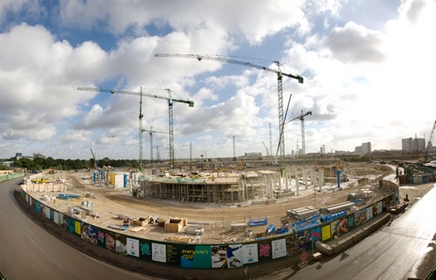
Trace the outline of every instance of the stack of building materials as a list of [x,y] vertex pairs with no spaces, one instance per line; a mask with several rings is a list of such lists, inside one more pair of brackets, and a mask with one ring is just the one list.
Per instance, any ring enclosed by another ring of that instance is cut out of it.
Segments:
[[229,226],[231,226],[231,230],[234,231],[245,231],[245,230],[247,227],[247,223],[234,223]]
[[318,209],[317,211],[313,206],[306,206],[304,207],[287,210],[287,215],[296,219],[304,219],[314,215],[318,213]]
[[198,225],[189,225],[184,228],[184,233],[189,234],[198,235],[202,235],[204,232],[204,226]]
[[351,201],[347,201],[345,202],[336,204],[325,207],[320,208],[320,212],[323,213],[331,213],[331,214],[339,212],[346,210],[350,210],[351,208],[351,207],[355,206],[355,203]]

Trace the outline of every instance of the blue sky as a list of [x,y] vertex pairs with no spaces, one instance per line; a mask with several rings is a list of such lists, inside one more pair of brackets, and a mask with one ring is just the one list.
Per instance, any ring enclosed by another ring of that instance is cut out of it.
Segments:
[[[233,135],[237,156],[252,152],[267,153],[264,144],[276,151],[278,139],[277,77],[274,73],[234,64],[183,58],[154,57],[156,53],[218,55],[275,69],[274,61],[280,61],[282,72],[304,76],[304,85],[285,77],[283,81],[283,98],[285,107],[292,94],[288,119],[298,116],[301,112],[313,112],[305,120],[306,153],[318,152],[323,144],[327,152],[340,150],[351,151],[365,142],[372,142],[372,149],[401,149],[401,139],[415,136],[428,140],[435,119],[431,70],[435,62],[436,41],[432,39],[436,3],[430,0],[378,1],[343,1],[339,0],[307,1],[267,0],[215,1],[142,1],[73,0],[67,1],[7,0],[0,3],[0,158],[9,158],[20,152],[27,156],[37,153],[56,158],[87,159],[91,158],[90,147],[100,158],[137,159],[139,150],[138,128],[139,96],[77,91],[78,86],[90,86],[137,91],[141,88],[171,89],[173,98],[194,100],[194,108],[174,102],[174,132],[175,158],[189,158],[192,142],[192,157],[233,157]],[[168,105],[165,100],[143,97],[143,128],[168,132]],[[302,147],[300,121],[292,121],[285,126],[285,150],[288,155]],[[158,150],[162,159],[169,158],[168,135],[157,133],[153,137],[155,158]],[[150,159],[150,137],[147,133],[143,135],[144,159]],[[270,123],[272,138],[268,137]],[[167,96],[163,90],[158,95]]]

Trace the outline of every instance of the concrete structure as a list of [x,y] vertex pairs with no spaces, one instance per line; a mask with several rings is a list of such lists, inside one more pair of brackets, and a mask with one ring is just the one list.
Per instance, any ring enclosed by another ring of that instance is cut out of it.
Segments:
[[[287,167],[288,172],[282,177],[278,171],[265,170],[249,171],[238,173],[230,173],[218,172],[207,174],[185,175],[169,176],[168,174],[164,176],[146,176],[140,187],[141,196],[145,198],[152,198],[167,199],[185,202],[224,203],[239,203],[249,201],[262,201],[299,195],[300,188],[307,188],[308,184],[316,187],[320,187],[325,184],[324,170],[319,168],[313,170],[305,169],[301,170],[293,167]],[[293,182],[295,191],[291,191],[290,186]]]

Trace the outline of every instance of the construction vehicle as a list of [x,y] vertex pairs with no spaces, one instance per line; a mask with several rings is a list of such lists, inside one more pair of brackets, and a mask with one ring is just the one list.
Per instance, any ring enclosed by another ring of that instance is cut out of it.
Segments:
[[[171,96],[172,91],[169,89],[148,89],[148,93],[143,92],[143,88],[141,86],[139,91],[131,91],[120,89],[110,89],[91,87],[78,87],[77,90],[89,91],[104,92],[108,92],[112,94],[119,93],[121,94],[138,95],[140,96],[139,117],[139,152],[140,170],[143,171],[143,139],[142,135],[143,131],[142,126],[142,120],[143,116],[142,111],[142,97],[144,96],[154,98],[163,99],[168,101],[169,115],[169,147],[170,169],[172,170],[174,163],[174,146],[173,123],[173,102],[187,103],[190,107],[194,107],[194,102],[190,100],[184,99],[173,99]],[[160,91],[165,91],[169,94],[167,97],[149,93],[152,92],[158,92]]]
[[304,80],[302,76],[283,73],[280,69],[280,64],[277,60],[272,62],[277,65],[277,70],[267,67],[259,65],[254,64],[249,62],[240,61],[219,56],[215,56],[192,54],[183,54],[161,53],[156,53],[155,57],[182,58],[196,59],[199,61],[205,60],[209,60],[228,63],[240,65],[250,67],[256,68],[262,70],[269,71],[277,74],[278,90],[278,106],[280,138],[279,140],[280,146],[280,155],[281,161],[283,164],[285,156],[284,133],[283,134],[284,128],[283,99],[283,88],[282,77],[284,76],[298,80],[298,82],[302,84]]

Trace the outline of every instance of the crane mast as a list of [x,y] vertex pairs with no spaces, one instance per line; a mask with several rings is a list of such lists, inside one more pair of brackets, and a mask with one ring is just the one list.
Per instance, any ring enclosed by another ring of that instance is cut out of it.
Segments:
[[150,136],[150,159],[152,167],[153,169],[154,165],[153,150],[153,134],[156,133],[162,133],[166,134],[167,133],[153,130],[153,127],[151,127],[150,130],[143,129],[142,132],[148,132]]
[[425,152],[425,161],[427,162],[429,155],[430,149],[432,149],[433,143],[432,145],[432,140],[434,132],[436,128],[436,121],[435,121],[431,132],[430,135],[430,136]]
[[251,67],[275,73],[277,74],[278,92],[278,107],[279,131],[279,140],[280,154],[281,162],[284,163],[285,154],[284,131],[283,99],[283,90],[282,77],[284,76],[298,80],[299,83],[303,83],[304,80],[302,76],[284,73],[280,70],[278,60],[273,62],[278,66],[278,70],[273,69],[268,67],[258,65],[248,62],[240,61],[232,59],[222,57],[205,55],[191,54],[160,53],[156,53],[155,57],[182,58],[187,58],[196,59],[199,61],[205,60],[209,60],[228,63]]
[[140,170],[142,173],[143,169],[143,164],[142,166],[143,160],[143,145],[142,126],[142,121],[143,117],[142,110],[142,99],[143,95],[142,88],[141,86],[139,97],[140,95],[139,110],[139,152]]
[[306,117],[308,115],[312,115],[312,112],[310,111],[306,112],[308,113],[303,114],[303,110],[301,110],[301,115],[290,120],[285,123],[291,122],[298,119],[301,121],[301,128],[302,146],[302,153],[304,157],[305,153],[305,134],[304,117]]
[[[110,89],[91,87],[78,87],[77,90],[87,91],[104,92],[108,92],[112,94],[119,93],[119,94],[138,95],[140,96],[139,122],[139,154],[140,166],[141,172],[143,169],[143,139],[142,135],[143,131],[142,126],[142,120],[143,116],[142,111],[142,96],[166,100],[168,101],[169,115],[169,145],[170,167],[172,171],[174,164],[174,147],[173,124],[173,102],[187,103],[190,107],[194,107],[194,102],[190,100],[184,99],[173,99],[171,96],[171,89],[150,89],[150,93],[148,93],[143,92],[143,88],[141,86],[139,92],[135,91],[131,91],[120,89]],[[154,94],[150,94],[156,91],[165,91],[168,93],[168,97],[166,97]]]

